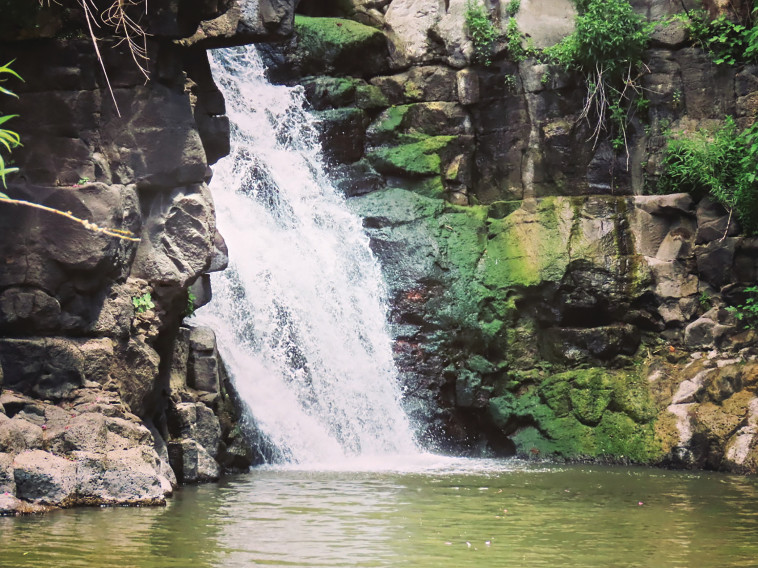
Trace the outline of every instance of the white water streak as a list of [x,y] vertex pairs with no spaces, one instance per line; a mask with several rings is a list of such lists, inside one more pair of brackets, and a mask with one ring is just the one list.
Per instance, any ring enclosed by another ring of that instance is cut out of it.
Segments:
[[198,314],[203,323],[215,328],[223,357],[260,430],[274,444],[285,461],[299,463],[335,463],[350,457],[417,453],[407,418],[402,409],[386,320],[385,292],[380,271],[358,218],[347,207],[343,196],[337,193],[325,174],[317,132],[305,108],[301,89],[269,85],[254,46],[217,50],[211,53],[214,77],[225,98],[232,127],[231,154],[216,164],[211,188],[216,202],[219,229],[229,246],[230,267],[212,278],[214,300]]

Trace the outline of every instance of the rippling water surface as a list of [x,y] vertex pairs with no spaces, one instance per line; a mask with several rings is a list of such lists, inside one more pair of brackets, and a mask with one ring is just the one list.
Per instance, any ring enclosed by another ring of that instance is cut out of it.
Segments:
[[119,508],[58,511],[42,517],[0,518],[0,566],[46,566],[194,567],[291,566],[303,567],[372,566],[449,567],[560,566],[717,567],[758,565],[758,482],[754,479],[715,474],[588,466],[539,466],[520,463],[474,460],[450,460],[440,463],[401,465],[382,472],[366,471],[365,464],[356,463],[353,471],[264,469],[226,479],[220,484],[182,488],[165,508]]

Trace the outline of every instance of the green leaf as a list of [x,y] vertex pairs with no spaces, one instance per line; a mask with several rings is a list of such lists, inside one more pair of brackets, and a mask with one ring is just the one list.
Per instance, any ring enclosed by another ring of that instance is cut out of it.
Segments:
[[7,73],[17,78],[22,81],[23,81],[23,79],[17,72],[10,68],[10,66],[14,61],[15,63],[15,58],[4,65],[0,67],[0,73]]
[[1,93],[12,96],[16,98],[18,98],[18,95],[17,95],[13,92],[0,86],[0,93]]

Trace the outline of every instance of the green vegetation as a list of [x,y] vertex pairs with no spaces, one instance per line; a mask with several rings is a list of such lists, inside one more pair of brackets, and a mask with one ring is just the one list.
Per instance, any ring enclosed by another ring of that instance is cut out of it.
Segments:
[[191,290],[187,290],[187,304],[183,313],[184,317],[192,317],[195,312],[195,305],[197,299],[195,295]]
[[398,175],[423,176],[440,174],[442,161],[439,153],[455,140],[456,136],[419,136],[406,143],[402,143],[389,147],[384,147],[371,151],[367,157],[374,167],[380,172]]
[[525,60],[530,55],[533,50],[524,47],[524,38],[515,19],[511,18],[508,22],[506,28],[506,42],[509,55],[512,61],[519,63]]
[[743,291],[748,295],[743,303],[736,306],[730,306],[725,309],[734,314],[739,321],[745,324],[745,329],[754,329],[758,328],[758,286],[750,286]]
[[381,32],[376,29],[351,20],[341,18],[311,17],[297,14],[295,18],[295,30],[299,41],[306,43],[311,48],[319,47],[322,49],[343,47],[347,45],[359,44],[377,38],[383,38]]
[[504,77],[504,82],[505,88],[508,92],[515,93],[517,92],[517,83],[516,76],[512,74],[506,74]]
[[509,17],[513,18],[517,14],[520,9],[521,4],[520,0],[510,0],[506,6],[506,13]]
[[658,189],[664,193],[687,191],[697,196],[710,195],[725,207],[730,213],[738,218],[744,230],[750,234],[758,234],[758,183],[756,179],[758,164],[758,122],[740,133],[733,118],[727,117],[723,126],[712,132],[703,130],[687,135],[681,133],[669,139],[662,163],[663,173],[658,182]]
[[156,307],[152,300],[151,293],[147,292],[139,296],[134,296],[132,299],[132,303],[136,313],[143,313]]
[[636,373],[598,368],[589,368],[558,373],[530,384],[533,379],[528,372],[522,373],[515,386],[522,394],[507,392],[489,401],[488,414],[495,425],[506,431],[515,420],[534,425],[514,433],[511,438],[516,444],[518,453],[523,455],[536,454],[548,455],[553,454],[570,459],[603,457],[608,459],[644,463],[654,461],[661,453],[660,441],[656,438],[654,424],[656,412],[644,381]]
[[734,65],[740,63],[754,62],[758,60],[758,29],[753,20],[757,10],[755,2],[751,17],[743,21],[734,21],[723,14],[710,21],[708,14],[705,10],[696,10],[690,11],[685,15],[680,16],[684,21],[689,37],[708,54],[717,65]]
[[627,0],[576,0],[578,13],[574,32],[559,43],[543,51],[548,62],[581,72],[585,78],[587,90],[586,102],[581,117],[591,120],[594,124],[592,136],[596,144],[604,131],[608,133],[616,149],[627,148],[627,127],[637,107],[633,102],[641,95],[642,90],[638,83],[643,54],[648,44],[653,27],[641,16],[635,12]]
[[[19,134],[11,129],[0,128],[0,168],[0,179],[4,187],[6,187],[6,175],[18,171],[18,168],[12,167],[7,167],[5,159],[1,153],[4,151],[10,154],[11,150],[21,145]],[[15,93],[2,85],[8,78],[13,77],[22,80],[20,76],[9,66],[14,62],[11,61],[0,67],[0,94],[17,97]],[[0,127],[18,115],[4,115],[0,114]]]
[[491,20],[485,7],[476,0],[468,0],[466,5],[465,16],[465,20],[469,35],[473,43],[475,52],[474,57],[474,61],[489,67],[492,63],[492,57],[494,45],[498,35],[497,29]]
[[709,310],[712,307],[713,301],[709,293],[705,290],[703,290],[698,298],[698,302],[702,310],[705,311]]

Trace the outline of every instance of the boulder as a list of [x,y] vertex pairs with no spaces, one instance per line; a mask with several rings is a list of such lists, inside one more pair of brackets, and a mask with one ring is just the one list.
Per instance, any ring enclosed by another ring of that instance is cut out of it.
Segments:
[[119,343],[116,348],[111,377],[117,387],[123,402],[132,413],[138,416],[145,416],[151,403],[151,398],[156,385],[160,361],[160,356],[152,347],[137,339],[131,339],[125,343]]
[[716,241],[712,241],[704,245],[700,245],[695,248],[695,255],[700,279],[718,289],[725,285],[733,279],[733,266],[735,253],[739,240],[735,237],[728,237],[723,240]]
[[727,334],[732,328],[718,323],[709,317],[703,316],[694,321],[685,327],[684,342],[687,347],[691,349],[701,349],[708,348],[720,345]]
[[413,67],[408,71],[394,75],[374,77],[369,82],[379,88],[390,104],[395,105],[416,102],[424,102],[445,101],[454,102],[458,101],[457,84],[457,75],[455,71],[445,66],[426,65]]
[[82,452],[77,454],[76,484],[78,504],[138,504],[153,505],[165,503],[165,494],[171,494],[171,483],[160,474],[158,457],[155,453],[142,448],[113,449],[105,454],[93,454]]
[[291,0],[261,0],[253,4],[244,0],[233,0],[226,11],[217,17],[200,22],[195,32],[191,37],[181,40],[183,45],[198,45],[205,48],[226,46],[279,40],[288,37],[292,34],[295,2]]
[[197,441],[188,438],[182,440],[169,442],[168,451],[172,468],[175,472],[179,481],[183,483],[189,483],[213,481],[217,480],[220,474],[220,466]]
[[576,9],[573,3],[569,0],[521,0],[519,9],[515,16],[520,31],[532,40],[536,48],[545,48],[556,44],[573,32]]
[[358,161],[363,155],[363,151],[366,128],[369,122],[369,118],[363,110],[355,108],[341,108],[314,112],[320,131],[322,144],[325,149],[325,153],[331,161],[339,163],[352,163]]
[[61,311],[61,306],[56,298],[39,289],[28,289],[17,287],[5,289],[0,296],[0,329],[12,329],[17,333],[40,331],[48,331],[56,328]]
[[367,130],[367,140],[369,144],[375,146],[391,142],[405,135],[416,136],[420,134],[432,136],[457,136],[474,134],[470,117],[463,107],[456,103],[450,102],[432,102],[430,103],[417,103],[390,107],[379,115]]
[[435,45],[430,31],[434,28],[444,13],[440,3],[421,0],[393,0],[385,14],[385,23],[390,41],[390,55],[395,68],[407,67],[412,64],[418,65],[429,62],[442,55],[439,44]]
[[212,198],[206,183],[184,187],[177,187],[169,192],[144,194],[143,206],[148,213],[132,270],[131,277],[144,279],[156,285],[184,287],[208,270],[215,252],[215,216]]
[[41,449],[43,446],[43,429],[39,426],[17,415],[10,419],[0,420],[0,452],[15,454],[28,450]]
[[219,371],[219,356],[216,350],[215,335],[209,327],[198,327],[192,329],[189,336],[189,345],[190,349],[188,358],[186,379],[187,385],[197,390],[212,393],[218,393],[220,384]]
[[707,197],[701,200],[698,204],[696,213],[698,226],[696,236],[696,244],[704,244],[715,240],[719,240],[726,236],[736,236],[739,232],[739,224],[735,218],[731,218],[721,204]]
[[640,332],[636,327],[628,324],[590,328],[553,328],[545,330],[541,336],[541,350],[546,359],[564,362],[577,363],[595,360],[608,360],[618,355],[634,355],[640,343]]
[[359,77],[373,76],[385,72],[387,68],[387,44],[384,34],[376,29],[348,19],[322,17],[318,18],[296,15],[295,20],[296,45],[288,58],[301,76],[312,75],[349,75]]
[[86,380],[104,383],[108,380],[113,354],[112,343],[107,339],[34,338],[36,339],[0,339],[0,360],[6,373],[5,387],[44,399],[59,400],[67,398],[76,389],[82,386]]
[[472,105],[478,103],[480,98],[479,89],[479,81],[477,73],[472,69],[469,68],[458,71],[456,76],[458,97],[459,102],[464,105]]
[[0,494],[8,493],[9,494],[15,494],[16,489],[13,466],[14,457],[8,453],[0,453]]
[[50,505],[68,505],[76,499],[76,463],[66,459],[41,450],[30,450],[21,453],[14,458],[13,465],[14,479],[16,486],[16,494],[19,499],[36,503]]

